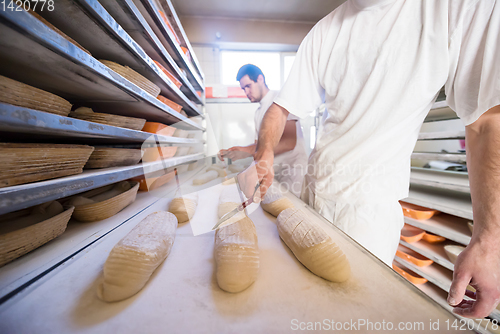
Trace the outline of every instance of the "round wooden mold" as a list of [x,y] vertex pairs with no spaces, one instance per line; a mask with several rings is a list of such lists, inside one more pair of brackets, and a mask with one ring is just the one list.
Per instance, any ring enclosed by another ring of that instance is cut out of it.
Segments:
[[65,230],[74,210],[74,206],[70,206],[60,213],[49,219],[27,227],[0,235],[0,267],[15,259],[20,257],[26,254],[61,235]]
[[97,123],[113,126],[126,128],[139,131],[143,128],[146,121],[145,119],[136,118],[116,115],[103,113],[93,113],[90,108],[89,112],[82,112],[74,111],[69,114],[69,116],[75,118]]
[[2,102],[18,106],[27,108],[51,113],[66,117],[70,112],[72,105],[64,99],[56,95],[0,75],[0,102]]
[[33,144],[11,143],[0,143],[0,170],[2,171],[0,175],[0,187],[11,186],[76,174],[82,173],[83,168],[94,149],[92,146],[80,145],[52,144]]
[[92,153],[84,168],[88,169],[97,168],[104,168],[122,166],[127,166],[134,165],[138,164],[141,159],[141,150],[139,149],[108,148],[100,148],[96,147]]
[[156,98],[160,94],[161,90],[158,86],[127,66],[124,66],[114,62],[107,60],[98,60],[102,63],[117,73],[143,90],[147,92]]
[[[82,222],[93,222],[109,218],[116,214],[135,201],[139,186],[139,182],[131,182],[132,188],[116,196],[101,202],[77,206],[76,206],[73,214],[73,218]],[[85,193],[80,195],[85,196]]]

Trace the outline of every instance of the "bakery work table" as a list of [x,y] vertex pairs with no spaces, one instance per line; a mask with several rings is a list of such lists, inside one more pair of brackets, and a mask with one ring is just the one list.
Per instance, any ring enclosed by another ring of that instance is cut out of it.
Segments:
[[[54,332],[59,333],[236,333],[284,333],[316,327],[317,331],[358,332],[389,332],[391,325],[395,332],[427,333],[432,331],[441,332],[452,332],[455,317],[409,283],[343,233],[331,225],[293,195],[287,194],[296,207],[306,211],[309,217],[321,224],[348,256],[353,274],[346,283],[332,283],[312,274],[296,259],[286,245],[280,240],[274,218],[259,208],[249,214],[257,229],[260,254],[260,267],[257,281],[245,291],[235,294],[224,292],[217,285],[213,255],[214,232],[194,237],[189,223],[180,225],[171,253],[165,261],[155,272],[142,291],[130,298],[117,303],[105,303],[98,299],[96,293],[104,262],[113,246],[139,222],[152,212],[167,209],[170,199],[160,199],[154,204],[30,286],[0,306],[0,333]],[[202,189],[195,217],[200,215],[215,222],[219,188]]]

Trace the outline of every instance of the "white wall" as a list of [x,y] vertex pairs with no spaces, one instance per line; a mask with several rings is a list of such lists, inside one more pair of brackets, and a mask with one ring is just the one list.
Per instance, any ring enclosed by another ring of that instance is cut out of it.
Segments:
[[208,152],[213,152],[222,149],[226,149],[233,146],[246,146],[254,143],[255,137],[254,115],[255,111],[258,107],[258,103],[219,103],[215,104],[209,103],[206,106],[206,111],[207,117],[210,121],[214,135],[213,140],[207,141]]

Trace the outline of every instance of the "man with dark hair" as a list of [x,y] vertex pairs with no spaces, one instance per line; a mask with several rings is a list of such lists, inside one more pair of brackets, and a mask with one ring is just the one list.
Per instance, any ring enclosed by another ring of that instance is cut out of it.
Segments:
[[[309,159],[310,170],[306,175],[302,199],[333,223],[390,266],[397,249],[404,220],[398,200],[408,197],[411,157],[422,123],[444,85],[448,104],[463,121],[466,131],[467,157],[474,222],[474,230],[469,245],[457,258],[448,300],[458,315],[474,318],[486,317],[500,301],[500,116],[500,2],[495,0],[348,0],[316,24],[302,42],[287,81],[262,121],[255,155],[257,177],[247,177],[243,189],[248,196],[257,182],[261,180],[261,197],[272,182],[274,148],[282,134],[289,112],[302,118],[324,102],[328,113],[319,132],[316,146]],[[475,293],[465,290],[469,284],[476,289]],[[463,300],[465,293],[474,300]]]
[[[287,189],[296,195],[300,196],[304,175],[306,171],[307,159],[302,131],[298,118],[290,114],[286,121],[283,133],[277,145],[274,149],[274,153],[276,157],[274,161],[274,171],[277,181]],[[252,64],[247,64],[240,68],[237,75],[237,79],[248,98],[252,102],[259,102],[260,106],[256,111],[254,119],[255,123],[255,143],[247,146],[236,146],[219,152],[220,156],[229,158],[235,160],[249,156],[255,153],[256,144],[262,119],[265,113],[272,103],[277,94],[277,92],[271,90],[266,86],[265,77],[260,68]]]

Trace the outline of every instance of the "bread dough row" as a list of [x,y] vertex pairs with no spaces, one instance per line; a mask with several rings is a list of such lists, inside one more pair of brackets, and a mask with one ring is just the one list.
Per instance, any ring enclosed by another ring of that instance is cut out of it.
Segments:
[[174,198],[171,202],[169,208],[169,212],[173,213],[176,217],[179,224],[184,223],[190,220],[194,215],[198,202],[198,193],[195,192],[184,196],[179,196]]
[[350,266],[346,256],[339,247],[321,227],[310,221],[303,212],[294,208],[288,208],[281,212],[277,219],[277,225],[279,234],[281,238],[290,249],[298,260],[313,273],[325,279],[335,282],[345,282],[350,276]]
[[156,268],[166,259],[169,254],[175,239],[176,229],[178,224],[175,216],[171,213],[164,211],[159,211],[149,215],[136,226],[121,240],[112,249],[104,265],[103,271],[104,275],[103,281],[98,287],[97,293],[99,298],[105,301],[110,302],[119,301],[130,297],[140,291],[145,285]]
[[[230,219],[230,220],[216,231],[215,236],[214,256],[216,264],[216,276],[219,287],[223,290],[234,293],[240,292],[244,290],[254,283],[257,278],[259,266],[259,253],[256,229],[251,219],[246,216],[243,211]],[[230,185],[223,188],[219,201],[218,216],[221,217],[241,204],[241,200],[236,186]]]
[[294,207],[292,203],[288,198],[284,197],[278,187],[273,184],[268,190],[264,198],[261,202],[261,207],[267,212],[276,217],[284,210],[288,208],[292,208]]

